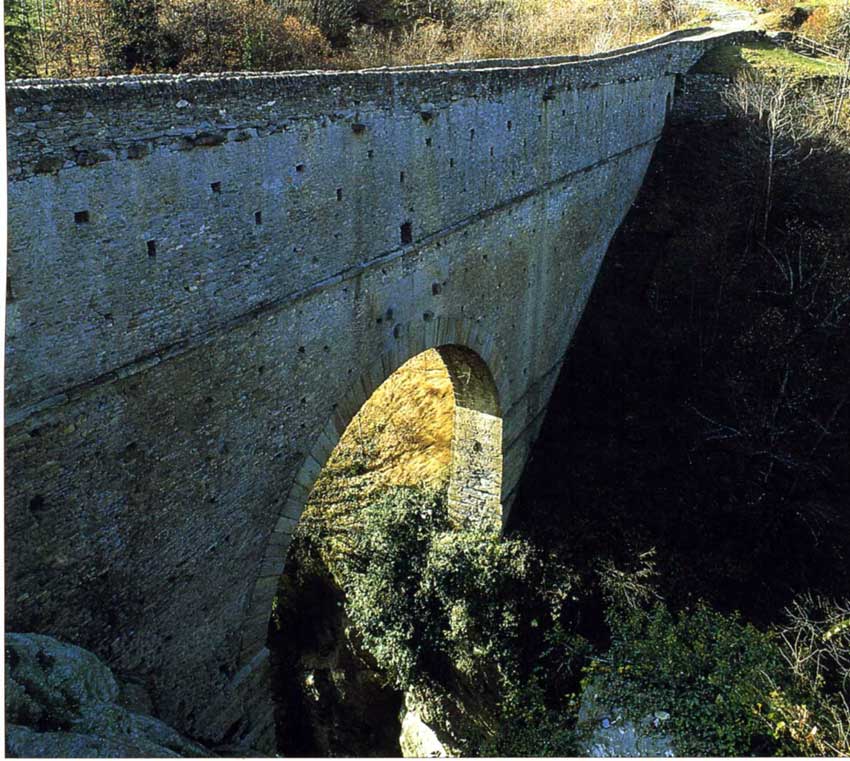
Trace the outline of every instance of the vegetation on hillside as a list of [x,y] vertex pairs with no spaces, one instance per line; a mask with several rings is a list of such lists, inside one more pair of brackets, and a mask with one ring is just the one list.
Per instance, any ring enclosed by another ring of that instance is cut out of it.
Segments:
[[850,49],[850,3],[845,0],[835,0],[827,1],[821,0],[820,4],[812,4],[806,8],[809,12],[801,28],[801,32],[808,37],[821,41],[845,53]]
[[850,610],[823,598],[799,598],[778,627],[765,631],[743,621],[739,614],[724,615],[701,603],[674,614],[651,587],[652,563],[625,575],[612,566],[599,565],[598,576],[606,598],[611,647],[594,655],[590,643],[578,633],[583,600],[578,577],[555,555],[517,535],[500,540],[490,534],[450,528],[442,494],[395,488],[383,494],[365,509],[366,523],[345,563],[346,609],[361,644],[394,685],[428,707],[432,721],[460,754],[478,756],[577,755],[583,727],[577,722],[580,677],[636,721],[649,713],[669,720],[663,727],[681,755],[845,755],[850,754],[847,695],[850,655]]
[[844,67],[840,61],[830,58],[804,56],[766,40],[761,40],[738,44],[720,45],[708,52],[693,70],[698,73],[716,74],[729,77],[733,77],[746,72],[780,72],[807,79],[818,77],[841,77]]
[[5,19],[7,77],[80,77],[129,73],[355,68],[487,57],[517,57],[597,51],[636,41],[683,24],[689,15],[688,0],[625,0],[615,3],[596,0],[281,0],[7,0]]
[[[734,118],[725,123],[680,125],[664,140],[636,205],[614,242],[578,330],[515,509],[515,527],[572,565],[591,585],[600,558],[625,569],[637,553],[656,548],[658,593],[667,609],[642,603],[644,612],[617,617],[602,593],[597,596],[597,622],[611,633],[613,650],[599,658],[615,698],[627,703],[634,718],[662,709],[680,746],[701,753],[833,755],[850,753],[846,638],[850,581],[850,468],[850,407],[846,379],[850,373],[850,111],[833,98],[835,83],[807,81],[782,68],[742,76],[728,95]],[[635,580],[634,567],[623,578]]]
[[612,631],[611,648],[586,669],[596,689],[616,705],[625,706],[626,716],[637,722],[644,716],[661,717],[655,723],[672,737],[677,753],[685,756],[798,755],[801,747],[789,742],[779,723],[780,694],[796,706],[816,699],[816,692],[804,689],[794,680],[774,633],[762,631],[733,614],[726,616],[701,603],[689,610],[674,613],[660,601],[643,608],[614,607],[607,615]]
[[846,0],[742,0],[750,6],[765,12],[759,20],[761,27],[772,30],[785,30],[796,31],[805,36],[844,51],[850,39],[850,2]]
[[[589,684],[611,706],[621,706],[630,721],[653,717],[656,730],[671,737],[677,753],[685,755],[848,755],[847,691],[850,645],[850,609],[823,598],[800,597],[777,625],[766,630],[745,622],[739,614],[722,614],[701,602],[673,613],[653,586],[655,571],[646,554],[636,567],[626,571],[606,562],[596,564],[597,578],[606,602],[606,625],[611,646],[596,638],[595,647],[580,633],[587,592],[578,574],[564,564],[562,548],[547,549],[519,534],[504,538],[450,526],[443,493],[396,486],[378,494],[361,509],[362,524],[337,569],[345,612],[345,632],[356,655],[427,716],[448,751],[467,756],[575,756],[583,751],[582,739],[591,728],[580,720],[580,689]],[[300,537],[300,573],[323,573],[308,566],[321,560],[311,552],[309,531]],[[313,670],[303,684],[316,702],[321,700]],[[277,624],[288,648],[292,646],[290,628],[284,619]],[[342,686],[345,678],[337,668],[332,677]],[[372,716],[377,723],[393,717]],[[301,752],[316,751],[309,743]]]

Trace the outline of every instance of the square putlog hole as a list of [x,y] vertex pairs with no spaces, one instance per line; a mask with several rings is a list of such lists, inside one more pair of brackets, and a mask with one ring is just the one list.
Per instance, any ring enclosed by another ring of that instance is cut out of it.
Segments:
[[74,212],[74,222],[77,224],[86,224],[90,222],[90,216],[88,210],[84,210],[80,211]]

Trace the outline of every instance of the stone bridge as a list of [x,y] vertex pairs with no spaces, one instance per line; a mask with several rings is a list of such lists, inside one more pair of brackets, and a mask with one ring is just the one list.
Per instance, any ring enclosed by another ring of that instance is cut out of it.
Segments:
[[394,369],[426,348],[438,348],[453,378],[457,403],[451,499],[461,508],[508,509],[572,336],[611,238],[633,201],[676,96],[676,83],[723,34],[701,30],[597,56],[491,61],[353,72],[126,77],[83,81],[27,81],[7,85],[9,201],[5,392],[7,629],[51,634],[92,649],[128,680],[149,690],[156,713],[196,739],[274,750],[265,631],[290,535],[319,469],[359,406]]

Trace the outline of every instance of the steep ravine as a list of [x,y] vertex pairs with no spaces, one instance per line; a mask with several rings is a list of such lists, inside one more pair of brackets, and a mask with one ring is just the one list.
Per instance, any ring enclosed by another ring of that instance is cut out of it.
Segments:
[[403,696],[385,684],[385,680],[374,666],[370,667],[368,655],[358,644],[344,609],[342,592],[327,575],[302,572],[295,552],[283,580],[275,614],[287,624],[280,630],[271,627],[278,749],[285,756],[341,756],[396,757],[401,755],[399,742]]
[[[746,394],[756,402],[775,393],[772,363],[783,344],[783,327],[775,328],[776,305],[760,296],[771,271],[749,246],[747,219],[756,202],[740,190],[747,179],[745,135],[733,121],[710,124],[685,124],[670,128],[659,147],[640,196],[612,244],[554,392],[543,429],[524,474],[508,533],[529,537],[583,574],[588,590],[580,622],[581,633],[602,650],[609,644],[602,603],[594,585],[600,561],[626,562],[650,548],[656,548],[658,592],[677,610],[703,599],[720,611],[740,610],[746,619],[762,626],[775,622],[796,593],[811,590],[839,596],[850,587],[847,467],[850,422],[846,407],[830,402],[838,410],[809,470],[756,479],[760,453],[743,446],[714,443],[704,417]],[[343,612],[339,591],[319,585],[291,595],[287,614],[298,632],[293,658],[281,668],[291,692],[280,699],[279,734],[282,750],[308,749],[317,754],[398,755],[403,697],[383,687],[381,676],[366,666]],[[847,179],[838,168],[848,158],[839,152],[809,161],[809,176],[787,176],[777,188],[772,245],[782,246],[789,219],[800,219],[828,233],[818,245],[835,248],[836,283],[845,275],[848,262],[840,257],[841,241],[850,239],[847,212],[827,200],[845,193]],[[850,360],[839,340],[842,329],[802,333],[787,361],[811,389],[806,399],[840,399]],[[785,328],[798,316],[793,304],[785,303]],[[738,423],[742,429],[759,422],[742,411]],[[313,686],[321,684],[324,697],[311,697]],[[651,745],[655,753],[668,752],[667,746]],[[786,425],[799,424],[792,409]],[[797,438],[779,444],[794,448]]]
[[[780,167],[767,243],[750,242],[751,218],[757,212],[760,163],[747,131],[733,121],[671,127],[658,147],[642,191],[609,250],[552,397],[543,428],[528,463],[509,529],[530,535],[588,574],[605,557],[619,562],[652,546],[657,550],[661,593],[677,608],[703,598],[722,611],[740,610],[751,620],[764,625],[776,620],[795,594],[810,590],[841,597],[850,589],[850,470],[850,405],[846,404],[846,378],[850,368],[847,315],[831,322],[823,318],[848,292],[850,210],[844,202],[850,191],[847,149],[818,145],[805,161]],[[787,249],[802,257],[809,287],[781,298],[771,294],[785,287],[765,246],[780,256]],[[813,276],[823,266],[825,274],[819,286]]]

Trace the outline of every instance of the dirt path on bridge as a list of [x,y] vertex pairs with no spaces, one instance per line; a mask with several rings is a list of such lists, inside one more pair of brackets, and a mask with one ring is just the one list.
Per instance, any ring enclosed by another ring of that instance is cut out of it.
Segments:
[[695,5],[711,13],[713,25],[726,31],[751,29],[758,26],[756,14],[748,9],[724,0],[696,0]]

